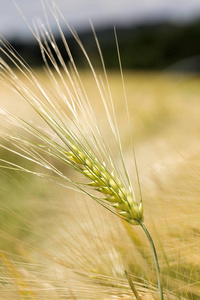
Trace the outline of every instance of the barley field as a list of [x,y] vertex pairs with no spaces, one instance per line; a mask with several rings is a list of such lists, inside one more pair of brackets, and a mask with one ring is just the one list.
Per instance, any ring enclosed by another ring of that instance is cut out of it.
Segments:
[[[150,246],[140,226],[132,226],[105,209],[88,196],[65,187],[62,182],[51,181],[52,171],[47,172],[47,176],[34,176],[42,168],[6,149],[10,147],[9,141],[2,138],[1,161],[7,160],[33,171],[29,173],[5,168],[1,168],[0,192],[1,196],[0,208],[1,264],[0,295],[1,299],[135,299],[133,289],[137,289],[140,299],[158,299],[156,273]],[[200,144],[199,140],[200,124],[200,78],[195,74],[124,72],[124,79],[130,117],[130,126],[128,124],[122,83],[119,71],[107,72],[111,92],[125,160],[135,192],[136,198],[140,199],[130,139],[130,127],[133,133],[135,151],[143,199],[145,223],[151,234],[157,250],[165,299],[192,299],[196,300],[200,298],[200,233],[199,229],[200,221],[200,177],[199,173],[200,163]],[[117,162],[120,158],[106,116],[105,110],[94,82],[91,72],[82,70],[80,76],[111,153]],[[32,108],[1,82],[1,106],[18,116],[45,129],[45,125]],[[79,178],[75,171],[58,161],[55,166],[71,178]],[[36,71],[43,84],[49,87],[49,79],[40,69]],[[100,79],[103,75],[101,70],[95,70]],[[56,88],[52,87],[54,93],[58,94]],[[14,130],[15,124],[9,124]],[[1,120],[1,129],[4,124]]]

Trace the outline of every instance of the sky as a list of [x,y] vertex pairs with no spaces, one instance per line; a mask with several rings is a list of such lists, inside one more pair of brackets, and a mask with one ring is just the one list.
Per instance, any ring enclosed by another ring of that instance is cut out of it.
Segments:
[[[57,5],[67,21],[71,26],[80,31],[89,27],[89,20],[91,20],[96,28],[109,25],[114,27],[115,26],[134,24],[164,20],[169,20],[175,22],[190,20],[200,16],[200,0],[56,0],[56,5]],[[13,0],[0,0],[0,34],[1,34],[8,39],[14,37],[20,39],[26,39],[31,37],[30,31],[19,11],[14,4]],[[40,18],[44,21],[44,15],[42,7],[42,0],[15,0],[29,24],[32,24],[33,19]],[[55,24],[53,18],[50,14],[48,18],[52,28],[54,28]]]

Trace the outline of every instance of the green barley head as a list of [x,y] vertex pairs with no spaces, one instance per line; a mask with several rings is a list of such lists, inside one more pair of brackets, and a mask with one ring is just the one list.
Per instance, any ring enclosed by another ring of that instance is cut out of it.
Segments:
[[[54,94],[41,84],[37,77],[34,73],[7,42],[2,38],[1,43],[2,45],[1,50],[9,59],[31,85],[31,88],[23,82],[5,62],[1,59],[1,77],[10,84],[12,88],[24,98],[47,124],[51,132],[55,134],[57,138],[56,142],[45,132],[36,126],[14,116],[2,109],[1,112],[1,117],[21,128],[25,132],[34,136],[39,141],[33,142],[15,132],[4,131],[3,125],[1,135],[3,138],[11,141],[17,148],[17,154],[47,169],[51,169],[56,176],[71,183],[79,190],[88,194],[99,203],[128,222],[133,225],[140,225],[143,221],[143,208],[142,203],[137,204],[123,158],[119,134],[115,119],[113,101],[109,87],[108,80],[100,48],[96,36],[95,36],[101,59],[104,72],[105,80],[107,84],[107,100],[105,94],[105,87],[97,76],[78,36],[72,30],[70,30],[84,54],[92,73],[103,104],[106,110],[107,118],[117,145],[125,171],[125,180],[121,175],[115,164],[114,160],[109,152],[105,141],[96,121],[97,117],[94,114],[91,103],[88,98],[66,40],[58,22],[58,26],[66,51],[70,58],[70,71],[65,63],[54,38],[51,31],[47,31],[43,24],[40,24],[33,33],[38,41],[45,64],[52,81],[57,90],[60,101]],[[78,182],[74,182],[49,162],[48,157],[52,157],[56,160],[61,162],[69,166],[88,178],[84,186]],[[93,194],[85,187],[86,185],[99,192]],[[64,91],[58,91],[59,81],[63,84]],[[89,128],[92,138],[87,137],[87,126]],[[80,122],[84,119],[84,125]],[[107,157],[107,163],[103,160]],[[95,127],[90,127],[92,123]],[[57,60],[54,59],[56,54]]]

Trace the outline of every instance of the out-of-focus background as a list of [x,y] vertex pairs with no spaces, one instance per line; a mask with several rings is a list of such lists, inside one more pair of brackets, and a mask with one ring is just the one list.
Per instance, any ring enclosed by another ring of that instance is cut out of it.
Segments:
[[[79,1],[81,0],[68,1],[61,0],[55,1],[57,6],[70,26],[76,29],[79,35],[91,57],[94,61],[97,53],[89,21],[91,19],[97,33],[102,49],[107,68],[118,68],[118,63],[116,58],[113,54],[116,49],[113,31],[114,26],[116,27],[120,46],[120,50],[123,62],[123,67],[135,70],[161,70],[170,68],[170,70],[193,71],[199,72],[200,68],[200,2],[197,0],[190,1],[184,0],[175,1],[153,0],[144,0],[140,1],[134,0],[99,0],[95,1],[87,0]],[[2,35],[10,41],[17,51],[33,66],[39,66],[42,64],[40,52],[34,38],[13,2],[0,0],[0,30]],[[39,19],[45,24],[45,20],[42,1],[38,0],[32,2],[24,0],[17,0],[16,2],[29,24]],[[76,52],[77,45],[71,37],[65,23],[61,20],[62,27],[68,39],[71,49],[77,61],[82,64],[79,53]],[[51,14],[47,13],[50,25],[57,39],[58,45],[62,45],[56,24]]]

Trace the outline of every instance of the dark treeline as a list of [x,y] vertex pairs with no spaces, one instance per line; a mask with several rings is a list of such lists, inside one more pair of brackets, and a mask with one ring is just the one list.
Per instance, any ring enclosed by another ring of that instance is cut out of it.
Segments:
[[[123,67],[124,69],[147,70],[161,70],[165,69],[189,71],[200,71],[200,20],[192,23],[173,24],[162,23],[147,25],[142,25],[135,27],[121,28],[117,28],[118,39]],[[118,62],[115,38],[113,29],[105,29],[96,31],[102,51],[105,62],[107,68],[118,68]],[[28,63],[33,67],[43,66],[43,63],[39,47],[35,41],[27,43],[18,42],[17,40],[9,41],[13,46]],[[92,30],[89,32],[80,33],[79,36],[93,64],[97,67],[100,65],[100,61]],[[85,67],[87,64],[74,38],[66,35],[71,51],[76,62],[79,67]],[[68,58],[61,38],[57,37],[57,43],[66,62]]]

